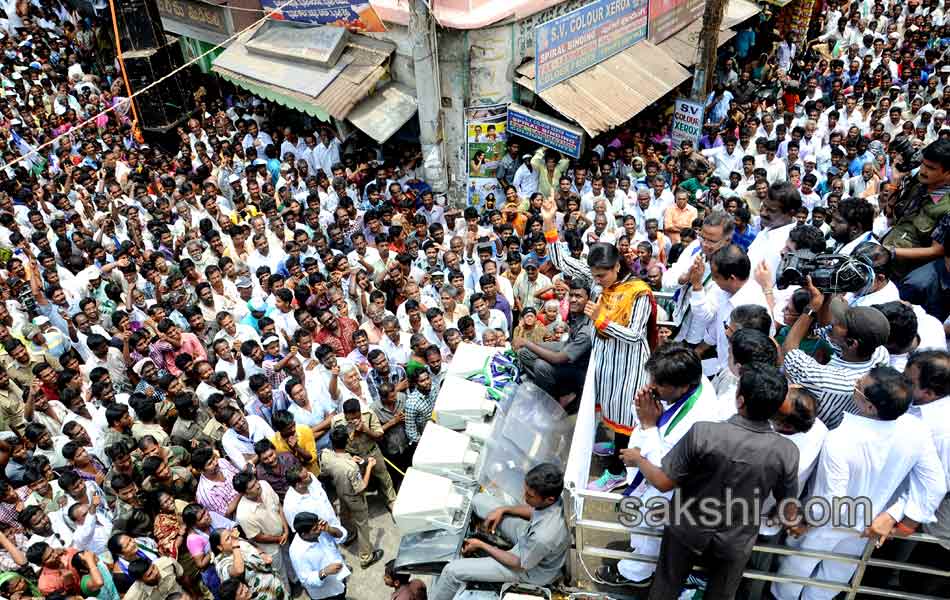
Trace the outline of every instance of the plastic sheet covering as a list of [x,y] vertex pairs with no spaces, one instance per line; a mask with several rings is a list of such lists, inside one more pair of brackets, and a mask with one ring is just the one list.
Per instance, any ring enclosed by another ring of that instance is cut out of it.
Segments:
[[422,532],[405,535],[401,538],[395,565],[396,571],[405,571],[420,574],[431,574],[436,575],[440,573],[445,564],[457,557],[467,533],[467,528],[460,532],[440,530]]
[[523,486],[526,472],[539,463],[550,462],[565,467],[571,442],[573,426],[563,408],[549,395],[531,382],[525,382],[515,388],[511,394],[499,403],[499,410],[495,415],[493,432],[483,451],[484,463],[479,480],[480,484],[505,503],[517,504],[523,502]]

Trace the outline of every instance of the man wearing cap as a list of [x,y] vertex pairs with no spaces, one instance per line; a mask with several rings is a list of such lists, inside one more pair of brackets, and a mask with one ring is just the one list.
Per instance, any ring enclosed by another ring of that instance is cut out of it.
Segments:
[[521,158],[521,164],[517,169],[512,184],[516,188],[519,198],[528,199],[533,194],[538,191],[538,174],[533,168],[531,160],[532,154],[524,154]]
[[266,316],[270,308],[262,298],[257,297],[253,297],[247,303],[248,308],[251,312],[240,322],[251,327],[260,335],[260,331],[259,320]]
[[[854,383],[876,366],[888,364],[890,356],[885,346],[890,334],[890,324],[881,312],[871,307],[850,307],[843,300],[824,294],[812,285],[810,278],[805,286],[811,297],[808,307],[793,324],[782,346],[785,353],[784,368],[790,383],[801,385],[817,398],[817,416],[832,430],[840,425],[845,412],[858,413],[854,398]],[[830,343],[840,349],[840,354],[834,357],[824,366],[798,347],[816,322],[823,326],[832,325],[827,337]]]

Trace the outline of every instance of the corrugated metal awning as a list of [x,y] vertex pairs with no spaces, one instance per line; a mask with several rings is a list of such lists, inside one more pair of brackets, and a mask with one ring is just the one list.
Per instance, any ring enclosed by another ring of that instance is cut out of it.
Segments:
[[[752,17],[761,12],[761,6],[753,2],[746,0],[729,0],[723,18],[721,28],[724,29],[730,28]],[[724,43],[720,38],[720,46]]]
[[348,116],[348,120],[365,133],[378,142],[383,143],[413,117],[417,109],[417,100],[413,91],[407,86],[392,82],[381,88],[351,111]]
[[[658,45],[659,49],[671,56],[680,64],[686,67],[691,67],[696,63],[697,51],[703,21],[699,19],[662,42]],[[730,29],[721,29],[719,33],[718,47],[722,46],[735,36],[736,32]]]
[[214,62],[212,71],[253,93],[327,121],[329,115],[342,120],[366,97],[371,93],[377,84],[387,74],[387,63],[395,48],[393,43],[353,34],[348,37],[345,48],[334,66],[325,68],[299,60],[286,60],[249,51],[247,44],[254,36],[256,28],[241,34]]
[[[671,56],[683,66],[690,67],[695,64],[702,25],[702,18],[695,20],[689,25],[658,45],[659,48]],[[729,0],[725,9],[718,39],[718,47],[723,46],[733,38],[736,34],[732,27],[759,13],[761,9],[757,4],[744,0]]]
[[[570,78],[539,93],[540,98],[564,115],[577,123],[592,137],[622,124],[674,89],[690,77],[690,73],[667,54],[648,41],[643,41]],[[533,60],[517,68],[517,83],[534,91],[535,64]]]

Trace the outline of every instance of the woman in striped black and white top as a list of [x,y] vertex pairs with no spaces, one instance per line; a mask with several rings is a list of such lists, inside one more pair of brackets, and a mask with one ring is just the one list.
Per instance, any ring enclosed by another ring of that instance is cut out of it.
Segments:
[[625,470],[619,455],[620,450],[626,448],[637,419],[632,398],[649,382],[645,366],[657,341],[656,302],[648,285],[630,272],[614,244],[597,243],[591,246],[586,262],[573,258],[564,244],[560,242],[556,226],[556,204],[553,196],[546,199],[542,207],[545,235],[552,263],[567,277],[584,279],[594,283],[596,302],[589,302],[584,312],[593,322],[594,331],[592,352],[587,377],[593,377],[595,400],[601,411],[602,421],[614,434],[613,444],[595,444],[595,454],[609,457],[602,476],[591,483],[591,489],[606,491],[625,483]]

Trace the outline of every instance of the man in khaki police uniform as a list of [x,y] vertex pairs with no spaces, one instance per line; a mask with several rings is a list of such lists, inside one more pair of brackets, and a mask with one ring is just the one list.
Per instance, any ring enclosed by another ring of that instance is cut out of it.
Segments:
[[384,458],[376,442],[384,437],[384,431],[376,414],[368,410],[361,410],[358,399],[350,398],[343,403],[343,413],[333,417],[331,428],[341,425],[346,426],[349,434],[349,442],[346,447],[346,451],[365,460],[371,457],[375,460],[371,475],[377,480],[381,494],[385,497],[390,512],[396,499],[396,494],[390,474],[384,462]]
[[366,489],[376,461],[372,456],[366,459],[363,473],[359,472],[362,464],[355,461],[364,459],[354,456],[346,451],[350,441],[350,434],[346,426],[334,426],[330,431],[331,448],[322,450],[320,454],[321,471],[330,477],[341,502],[341,517],[350,521],[344,526],[347,531],[356,531],[361,567],[365,569],[382,558],[384,552],[380,549],[373,549],[370,538],[368,507],[364,493]]

